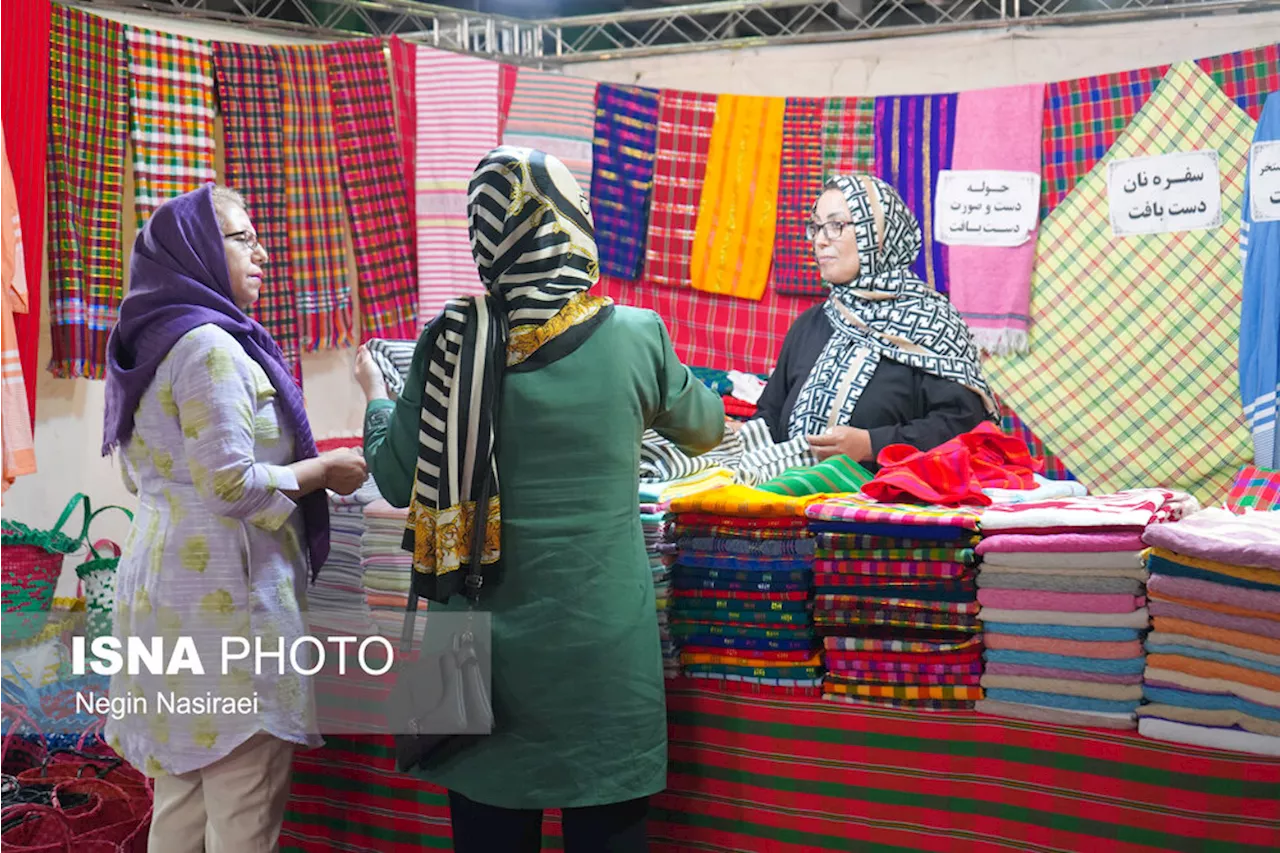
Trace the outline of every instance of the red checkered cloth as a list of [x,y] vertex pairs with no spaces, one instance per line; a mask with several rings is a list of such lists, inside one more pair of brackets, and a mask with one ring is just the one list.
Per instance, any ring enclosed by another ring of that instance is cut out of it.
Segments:
[[962,505],[989,506],[992,500],[982,492],[984,488],[1031,489],[1035,487],[1034,474],[1043,469],[1043,462],[1032,457],[1024,441],[1003,432],[994,423],[984,422],[970,431],[925,452],[904,444],[891,445],[882,449],[877,460],[881,468],[873,479],[862,487],[863,494],[887,503],[919,500],[933,505]]
[[826,99],[823,135],[823,165],[824,177],[854,173],[874,174],[876,165],[875,126],[875,98],[849,98],[833,97]]
[[123,276],[120,225],[124,163],[128,130],[129,65],[122,24],[60,5],[54,7],[50,49],[50,75],[48,179],[49,183],[49,295],[52,356],[49,369],[57,377],[105,378],[107,341],[122,295]]
[[1263,469],[1255,466],[1245,466],[1237,475],[1226,501],[1227,508],[1233,512],[1240,514],[1247,510],[1268,511],[1280,511],[1280,470]]
[[346,244],[345,208],[323,46],[276,46],[281,93],[284,175],[291,275],[300,314],[302,350],[309,352],[325,347],[335,348],[350,345],[353,324],[351,291]]
[[389,72],[379,39],[333,43],[325,47],[342,177],[345,191],[359,281],[363,338],[415,339],[417,335],[417,283],[409,207],[403,191],[404,172],[400,158]]
[[254,316],[274,338],[297,380],[301,381],[298,304],[293,281],[285,188],[286,180],[283,150],[283,125],[277,52],[271,46],[217,41],[213,45],[213,66],[224,123],[225,143],[224,150],[226,182],[243,193],[260,243],[269,252],[270,260],[258,303],[252,309]]
[[657,284],[685,288],[690,284],[690,261],[700,197],[717,100],[715,95],[667,90],[662,90],[660,97],[654,183],[647,240],[644,279]]
[[1045,461],[1043,474],[1046,478],[1054,480],[1072,480],[1076,479],[1061,460],[1046,449],[1043,443],[1029,427],[1006,405],[1000,403],[1001,428],[1008,434],[1022,439],[1027,445],[1032,455]]
[[[409,210],[414,210],[416,195],[416,124],[417,120],[416,99],[416,50],[414,46],[393,35],[390,40],[392,77],[397,111],[397,125],[400,154],[404,175],[406,204]],[[410,229],[413,257],[417,258],[416,239],[416,229]]]
[[1264,102],[1269,94],[1280,91],[1280,43],[1274,43],[1265,46],[1197,60],[1199,67],[1210,75],[1228,97],[1235,101],[1254,121],[1259,120]]
[[781,168],[778,193],[776,233],[772,269],[773,289],[782,294],[820,296],[825,292],[813,258],[812,246],[805,233],[810,209],[823,186],[823,146],[826,104],[823,99],[807,98],[787,98],[784,117]]
[[813,298],[781,295],[768,288],[759,301],[704,293],[685,287],[674,289],[646,283],[631,283],[603,275],[595,292],[613,298],[616,303],[654,310],[665,320],[676,352],[686,364],[709,365],[751,373],[767,374],[772,372],[785,335],[796,317],[816,302]]
[[1043,140],[1041,217],[1045,216],[1063,200],[1075,185],[1105,154],[1144,104],[1170,66],[1162,66],[1051,83],[1046,87]]

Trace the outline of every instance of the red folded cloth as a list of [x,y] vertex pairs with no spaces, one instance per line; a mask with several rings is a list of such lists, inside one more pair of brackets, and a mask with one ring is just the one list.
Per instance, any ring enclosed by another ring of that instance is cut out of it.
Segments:
[[930,450],[921,451],[903,443],[882,448],[877,460],[881,468],[875,477],[861,488],[862,493],[880,502],[902,502],[923,501],[930,504],[949,506],[989,506],[993,501],[982,492],[984,488],[1031,489],[1036,485],[1034,474],[1044,469],[1044,459],[1033,457],[1023,439],[1003,433],[994,423],[984,422],[974,429]]
[[730,395],[725,395],[722,397],[725,414],[732,417],[745,418],[749,419],[755,416],[757,412],[757,405],[741,400]]

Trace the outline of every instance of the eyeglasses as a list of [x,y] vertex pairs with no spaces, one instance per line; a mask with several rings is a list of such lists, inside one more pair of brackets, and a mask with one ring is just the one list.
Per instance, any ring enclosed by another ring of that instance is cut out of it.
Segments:
[[845,229],[854,225],[853,221],[828,221],[823,223],[809,222],[806,226],[806,235],[808,240],[813,241],[819,232],[823,233],[827,240],[834,241],[841,237]]
[[224,238],[234,240],[245,246],[251,254],[255,252],[262,246],[255,236],[251,236],[250,232],[246,230],[240,231],[224,234]]

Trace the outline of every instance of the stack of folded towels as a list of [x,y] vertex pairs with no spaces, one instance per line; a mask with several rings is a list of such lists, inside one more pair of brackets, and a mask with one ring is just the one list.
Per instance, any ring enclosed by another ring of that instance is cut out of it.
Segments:
[[1170,520],[1197,508],[1190,497],[1163,490],[1143,489],[1108,495],[1074,497],[987,507],[982,516],[983,539],[977,548],[982,560],[978,580],[987,664],[982,682],[987,694],[977,710],[996,715],[1077,725],[1123,729],[1136,728],[1135,712],[1142,699],[1142,673],[1145,663],[1141,638],[1148,625],[1141,534],[1150,525]]
[[813,636],[810,611],[813,542],[803,516],[804,501],[743,486],[728,486],[674,500],[670,505],[677,554],[672,573],[671,631],[680,647],[681,670],[686,676],[730,682],[814,696],[821,683],[820,659]]
[[655,593],[655,601],[664,665],[664,672],[667,677],[676,677],[679,673],[679,653],[670,632],[669,614],[671,595],[671,566],[674,562],[675,543],[669,537],[670,526],[666,522],[667,515],[661,504],[641,502],[640,507],[640,517]]
[[1154,629],[1146,640],[1147,660],[1143,689],[1148,703],[1140,709],[1139,733],[1152,738],[1272,756],[1280,755],[1280,512],[1250,511],[1237,515],[1222,509],[1207,509],[1178,522],[1149,528],[1143,538],[1149,546],[1149,592]]
[[981,694],[981,646],[973,568],[979,514],[976,510],[879,503],[857,495],[823,498],[805,510],[817,540],[814,571],[815,628],[822,637],[827,674],[823,682],[823,698],[833,701],[934,710],[970,709]]
[[[412,570],[412,555],[402,547],[409,510],[393,507],[383,499],[377,499],[365,508],[365,530],[361,542],[361,565],[363,569],[363,590],[379,634],[395,642],[399,640],[408,603]],[[419,610],[426,610],[426,600],[420,599]]]
[[343,496],[328,492],[330,516],[330,549],[328,558],[307,593],[308,615],[312,628],[322,627],[335,635],[367,636],[373,632],[373,625],[362,582],[361,547],[365,529],[364,508],[381,497],[371,476],[363,486],[351,495]]

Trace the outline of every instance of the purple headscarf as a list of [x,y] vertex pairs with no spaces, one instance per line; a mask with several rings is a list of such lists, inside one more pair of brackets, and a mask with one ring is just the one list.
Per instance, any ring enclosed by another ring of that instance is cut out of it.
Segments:
[[[109,338],[102,454],[106,455],[133,435],[135,410],[164,358],[181,337],[200,326],[213,323],[233,336],[253,360],[262,367],[276,390],[285,418],[293,430],[298,460],[313,457],[318,454],[304,406],[303,395],[286,364],[278,346],[264,328],[235,305],[232,296],[221,230],[214,209],[211,184],[168,201],[156,210],[135,241],[131,264],[129,293],[121,304],[119,320]],[[316,491],[300,499],[314,578],[329,553],[329,518],[324,491]]]

